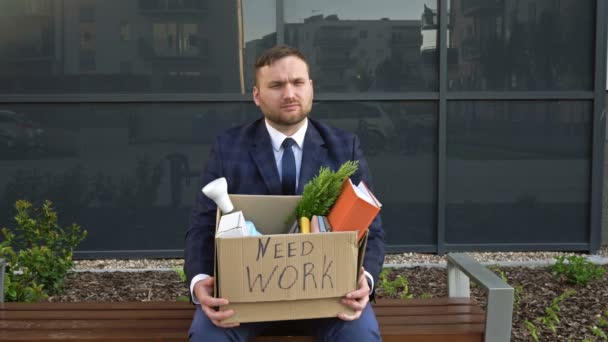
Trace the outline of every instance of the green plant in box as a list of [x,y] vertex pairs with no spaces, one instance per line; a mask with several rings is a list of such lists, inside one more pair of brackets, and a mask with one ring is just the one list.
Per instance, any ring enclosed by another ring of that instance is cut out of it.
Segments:
[[323,216],[327,215],[335,202],[341,191],[343,182],[357,171],[358,167],[358,161],[347,161],[335,172],[328,167],[321,167],[318,174],[305,185],[303,190],[302,197],[295,210],[295,218],[307,217],[310,221],[313,215]]

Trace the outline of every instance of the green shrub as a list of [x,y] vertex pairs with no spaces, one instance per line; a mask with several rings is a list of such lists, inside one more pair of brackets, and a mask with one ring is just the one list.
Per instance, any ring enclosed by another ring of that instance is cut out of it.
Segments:
[[381,289],[384,294],[390,297],[392,297],[398,294],[400,298],[405,299],[413,298],[413,295],[409,293],[409,282],[407,277],[401,275],[397,275],[393,281],[388,279],[389,270],[384,268],[379,275],[379,281],[378,288]]
[[558,278],[565,279],[567,282],[579,285],[585,285],[594,280],[598,280],[603,277],[605,270],[600,266],[594,264],[582,256],[571,255],[567,257],[561,256],[555,257],[556,263],[550,267],[552,271]]
[[30,202],[23,200],[18,200],[15,205],[17,212],[15,219],[17,224],[14,229],[2,228],[4,239],[0,244],[0,258],[4,258],[6,262],[5,299],[9,301],[22,301],[29,302],[38,301],[61,291],[66,274],[73,265],[72,257],[74,248],[86,237],[87,232],[81,230],[79,226],[75,224],[65,228],[59,227],[56,213],[53,209],[51,201],[45,201],[40,209],[33,208]]

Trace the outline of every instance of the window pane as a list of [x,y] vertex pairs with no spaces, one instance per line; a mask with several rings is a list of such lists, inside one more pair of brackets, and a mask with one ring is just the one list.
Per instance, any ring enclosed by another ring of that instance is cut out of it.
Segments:
[[245,93],[250,93],[254,83],[254,77],[253,72],[256,58],[265,50],[277,44],[276,23],[276,0],[242,0],[243,12],[243,22],[244,30],[243,34],[245,50],[244,57],[245,79]]
[[0,109],[0,131],[8,134],[0,134],[0,222],[5,226],[14,227],[14,203],[18,198],[38,202],[48,198],[54,202],[62,224],[78,223],[90,233],[78,249],[82,251],[131,250],[181,250],[184,246],[184,236],[194,195],[200,190],[199,179],[201,169],[216,135],[229,127],[260,117],[253,104],[203,104],[91,105],[85,104],[63,105],[14,105]]
[[456,101],[448,103],[447,170],[447,189],[446,242],[452,244],[501,243],[588,243],[589,215],[592,103],[584,101]]
[[526,1],[504,0],[449,0],[450,16],[448,46],[448,88],[454,90],[592,90],[595,29],[595,1],[563,0],[534,0]]
[[[173,1],[131,0],[118,1],[82,0],[0,0],[0,52],[0,93],[9,94],[32,93],[118,93],[122,92],[163,93],[180,92],[201,93],[242,92],[244,88],[244,72],[239,54],[243,44],[243,37],[239,30],[240,15],[236,1],[207,1],[201,0]],[[270,12],[273,8],[263,8]]]
[[418,0],[406,1],[384,0],[375,1],[351,0],[324,1],[320,0],[308,1],[286,0],[284,3],[285,43],[297,47],[302,50],[309,60],[316,90],[323,92],[344,92],[399,91],[405,90],[426,91],[437,90],[437,59],[436,55],[437,27],[437,0]]
[[381,213],[384,228],[390,245],[431,246],[436,244],[436,209],[437,125],[437,107],[435,103],[427,102],[373,102],[369,101],[353,102],[332,102],[314,103],[311,116],[323,122],[358,134],[361,144],[370,167],[374,185],[374,192],[383,205]]

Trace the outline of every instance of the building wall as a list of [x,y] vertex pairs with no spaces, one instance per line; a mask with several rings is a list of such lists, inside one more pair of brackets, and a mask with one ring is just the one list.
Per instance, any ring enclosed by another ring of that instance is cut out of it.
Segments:
[[439,42],[441,14],[437,0],[319,1],[283,0],[282,16],[273,0],[212,1],[208,0],[127,0],[115,3],[101,0],[0,0],[0,120],[13,120],[7,131],[0,131],[0,224],[11,221],[12,205],[17,198],[54,200],[63,221],[79,223],[91,233],[79,252],[81,256],[126,255],[180,256],[193,198],[201,189],[198,179],[216,135],[227,128],[261,116],[251,100],[254,59],[261,51],[278,43],[294,44],[309,56],[316,98],[311,116],[359,135],[374,178],[374,190],[382,202],[383,223],[390,251],[444,252],[451,250],[588,250],[597,243],[600,229],[591,212],[593,129],[595,113],[595,38],[597,26],[595,22],[596,2],[533,0],[476,1],[448,0],[445,56]]

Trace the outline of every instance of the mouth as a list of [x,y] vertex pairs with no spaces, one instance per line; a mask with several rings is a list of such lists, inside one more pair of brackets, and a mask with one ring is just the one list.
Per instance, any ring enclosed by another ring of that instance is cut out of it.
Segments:
[[280,107],[283,109],[291,110],[299,108],[299,103],[288,103],[290,104],[285,104]]

